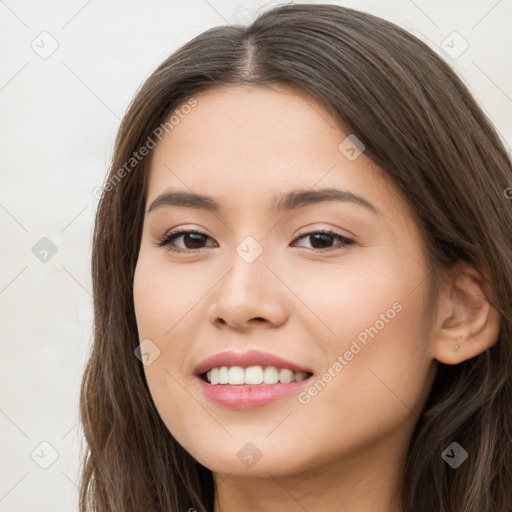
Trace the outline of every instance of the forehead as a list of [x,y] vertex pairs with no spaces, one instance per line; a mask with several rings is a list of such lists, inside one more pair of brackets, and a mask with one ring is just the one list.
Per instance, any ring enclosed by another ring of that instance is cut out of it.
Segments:
[[363,153],[354,160],[348,159],[341,150],[346,147],[348,134],[343,132],[329,113],[316,99],[282,86],[263,87],[243,85],[217,88],[195,97],[196,105],[183,114],[153,151],[148,192],[148,206],[160,194],[173,189],[216,197],[221,205],[225,202],[240,207],[249,207],[252,200],[261,200],[261,205],[269,206],[269,199],[293,190],[310,190],[314,188],[341,188],[363,197],[373,204],[383,204],[386,188],[395,203],[399,200],[382,171]]

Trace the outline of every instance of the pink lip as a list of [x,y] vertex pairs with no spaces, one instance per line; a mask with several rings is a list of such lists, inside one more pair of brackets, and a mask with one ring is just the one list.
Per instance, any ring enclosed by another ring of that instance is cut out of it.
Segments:
[[198,378],[199,385],[207,398],[225,407],[237,409],[250,409],[264,406],[294,393],[310,382],[310,377],[298,382],[254,385],[240,385],[234,386],[217,384],[213,385],[202,379],[201,375],[213,368],[224,366],[238,366],[245,368],[252,366],[274,366],[278,368],[285,368],[297,372],[313,373],[310,369],[302,367],[295,363],[271,354],[254,350],[250,350],[243,353],[228,351],[216,354],[206,359],[196,366],[194,372]]
[[252,409],[264,406],[297,392],[302,387],[309,384],[312,376],[301,381],[288,383],[280,383],[268,385],[242,385],[234,386],[217,384],[213,385],[197,377],[200,386],[206,397],[220,405],[233,409]]
[[265,366],[272,366],[289,369],[295,372],[313,373],[310,369],[304,368],[292,362],[271,354],[254,350],[250,350],[243,353],[238,353],[231,351],[227,351],[216,354],[204,360],[195,367],[194,373],[199,376],[212,368],[224,366],[239,366],[245,368],[258,365]]

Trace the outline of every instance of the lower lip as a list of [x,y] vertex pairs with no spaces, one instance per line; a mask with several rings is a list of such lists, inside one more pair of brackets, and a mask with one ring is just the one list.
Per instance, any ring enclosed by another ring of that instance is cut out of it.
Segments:
[[233,409],[251,409],[264,406],[291,395],[297,392],[304,386],[309,383],[312,376],[300,381],[296,381],[285,384],[281,383],[265,385],[223,385],[219,384],[211,385],[198,376],[199,384],[207,398],[225,407]]

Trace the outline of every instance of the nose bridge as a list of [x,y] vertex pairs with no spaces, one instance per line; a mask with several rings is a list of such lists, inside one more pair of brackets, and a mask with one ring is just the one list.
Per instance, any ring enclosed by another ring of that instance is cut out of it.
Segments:
[[274,275],[266,266],[272,266],[270,260],[272,251],[267,249],[253,235],[246,235],[234,249],[233,253],[228,256],[225,264],[230,268],[219,283],[209,312],[210,320],[215,322],[221,319],[230,324],[240,326],[255,318],[259,320],[264,319],[273,323],[278,323],[282,321],[286,310],[279,284]]
[[265,285],[270,273],[266,267],[270,251],[252,235],[247,235],[242,240],[235,248],[234,252],[229,259],[230,271],[226,277],[230,285],[237,288],[231,292],[242,294],[248,294],[253,297],[260,294],[259,288]]

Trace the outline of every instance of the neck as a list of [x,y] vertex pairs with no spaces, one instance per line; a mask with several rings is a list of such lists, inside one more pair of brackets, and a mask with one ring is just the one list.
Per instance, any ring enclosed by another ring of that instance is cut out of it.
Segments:
[[[388,438],[381,446],[365,447],[365,452],[340,458],[329,464],[325,464],[325,458],[305,471],[293,474],[279,475],[271,470],[264,471],[257,476],[239,476],[230,474],[226,475],[214,473],[214,478],[216,491],[214,512],[293,512],[306,510],[310,512],[401,512],[399,496],[402,488],[404,453],[397,457],[397,446]],[[403,440],[396,440],[403,445]]]

